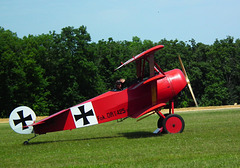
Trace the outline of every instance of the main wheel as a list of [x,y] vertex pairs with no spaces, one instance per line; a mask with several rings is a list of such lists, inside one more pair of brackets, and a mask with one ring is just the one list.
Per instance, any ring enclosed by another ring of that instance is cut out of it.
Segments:
[[163,127],[163,130],[167,133],[179,133],[183,132],[185,125],[185,123],[183,119],[180,115],[175,114],[171,114],[169,115],[164,119],[162,123]]

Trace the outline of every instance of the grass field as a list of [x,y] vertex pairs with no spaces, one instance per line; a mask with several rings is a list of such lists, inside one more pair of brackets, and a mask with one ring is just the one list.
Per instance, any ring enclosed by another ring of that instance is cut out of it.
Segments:
[[153,135],[152,133],[156,128],[158,116],[152,116],[139,122],[134,119],[128,119],[123,122],[119,123],[115,121],[94,126],[77,129],[70,131],[57,132],[39,136],[31,141],[29,145],[22,145],[23,142],[33,135],[21,135],[14,132],[7,123],[0,123],[0,167],[72,167],[172,167],[240,167],[240,109],[233,109],[231,110],[215,110],[178,113],[185,119],[185,129],[183,133],[179,134],[173,134]]

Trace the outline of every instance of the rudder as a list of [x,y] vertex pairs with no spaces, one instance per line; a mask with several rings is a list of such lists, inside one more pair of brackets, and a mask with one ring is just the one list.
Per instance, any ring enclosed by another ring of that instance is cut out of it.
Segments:
[[23,134],[29,134],[34,133],[33,130],[33,126],[28,126],[31,125],[36,121],[36,116],[33,110],[30,108],[26,106],[21,106],[16,108],[11,112],[11,113],[9,117],[9,122],[10,126],[16,133]]

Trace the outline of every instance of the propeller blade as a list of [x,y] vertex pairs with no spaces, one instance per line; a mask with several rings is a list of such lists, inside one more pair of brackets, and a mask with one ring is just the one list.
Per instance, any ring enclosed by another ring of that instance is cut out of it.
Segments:
[[198,107],[198,104],[195,97],[191,86],[190,81],[188,77],[184,66],[181,59],[179,54],[178,53],[179,62],[180,60],[181,67],[185,76],[188,86],[189,89],[193,99],[195,103],[196,107]]

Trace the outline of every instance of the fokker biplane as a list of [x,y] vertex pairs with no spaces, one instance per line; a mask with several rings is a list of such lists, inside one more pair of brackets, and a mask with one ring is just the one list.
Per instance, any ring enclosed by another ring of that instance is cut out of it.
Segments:
[[[16,132],[22,134],[29,134],[34,133],[35,135],[33,138],[37,135],[58,131],[69,130],[108,122],[113,120],[124,119],[128,117],[135,118],[143,117],[144,118],[154,113],[156,113],[159,117],[157,124],[158,128],[155,132],[159,132],[163,131],[167,133],[181,133],[184,129],[185,124],[183,119],[181,116],[174,113],[174,98],[185,88],[187,84],[191,85],[183,68],[184,74],[181,70],[176,69],[165,72],[162,70],[154,60],[154,53],[164,47],[163,45],[158,45],[143,52],[123,63],[118,68],[114,69],[117,70],[126,65],[132,62],[136,62],[136,69],[138,81],[127,88],[120,91],[109,91],[105,93],[86,101],[64,110],[58,112],[48,117],[37,122],[35,122],[36,116],[34,112],[29,107],[21,106],[14,109],[10,114],[9,121],[11,128]],[[160,110],[166,106],[169,101],[169,114],[163,114]],[[146,72],[149,72],[147,80],[145,77]],[[28,144],[30,140],[29,138],[24,144]],[[149,69],[144,68],[148,65]]]

